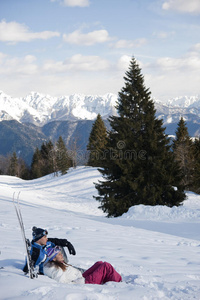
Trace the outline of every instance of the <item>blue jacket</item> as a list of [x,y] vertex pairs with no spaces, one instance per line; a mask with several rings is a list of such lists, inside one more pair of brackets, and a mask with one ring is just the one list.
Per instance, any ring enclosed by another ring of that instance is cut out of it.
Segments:
[[[65,239],[49,238],[45,246],[42,246],[37,243],[33,241],[31,243],[31,251],[30,251],[32,262],[33,260],[34,267],[39,266],[39,274],[44,274],[43,271],[43,264],[48,261],[47,253],[47,249],[50,247],[55,247],[55,245],[61,246],[63,247],[67,245],[65,244],[69,242]],[[23,270],[26,274],[28,271],[27,261],[23,269]]]
[[51,242],[47,241],[47,242],[46,246],[42,246],[34,242],[32,244],[31,250],[30,252],[32,259],[34,263],[34,267],[39,266],[39,273],[42,274],[43,274],[43,265],[45,261],[48,261],[47,250],[50,247],[55,247],[55,244]]

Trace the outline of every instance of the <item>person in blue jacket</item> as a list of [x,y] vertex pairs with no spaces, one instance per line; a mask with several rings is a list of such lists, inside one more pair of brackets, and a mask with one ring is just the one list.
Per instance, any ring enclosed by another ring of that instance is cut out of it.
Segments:
[[[43,266],[44,262],[48,260],[47,251],[50,248],[57,246],[63,247],[67,247],[69,251],[70,254],[75,255],[76,255],[76,252],[72,244],[66,239],[51,238],[47,238],[48,233],[49,232],[45,229],[40,228],[34,227],[32,229],[32,234],[33,238],[31,244],[31,250],[30,252],[32,261],[34,265],[34,267],[39,266],[39,274],[44,274],[43,271]],[[27,261],[23,269],[23,270],[26,274],[28,272],[28,268]]]

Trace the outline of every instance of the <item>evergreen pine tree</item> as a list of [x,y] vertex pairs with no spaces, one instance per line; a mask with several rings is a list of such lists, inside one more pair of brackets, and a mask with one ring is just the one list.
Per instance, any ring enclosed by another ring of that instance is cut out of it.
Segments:
[[61,136],[60,136],[57,142],[56,147],[56,158],[57,168],[59,172],[60,170],[62,175],[66,174],[68,169],[72,166],[72,162],[68,155],[67,149],[63,140]]
[[19,174],[18,169],[18,161],[17,157],[16,152],[13,152],[12,156],[10,158],[9,162],[8,175],[14,176],[18,176],[19,175],[18,172]]
[[118,116],[114,116],[110,118],[111,130],[109,134],[107,148],[105,152],[104,168],[100,170],[105,180],[100,182],[96,186],[99,196],[95,198],[101,202],[101,208],[111,216],[118,216],[128,211],[131,206],[140,204],[151,205],[166,205],[171,207],[179,204],[186,198],[181,184],[180,171],[177,164],[174,160],[173,154],[170,150],[169,140],[165,134],[161,120],[156,119],[154,104],[150,97],[150,91],[144,86],[144,80],[139,67],[134,58],[132,58],[129,69],[124,77],[125,85],[119,94],[117,107],[118,111]]
[[52,142],[53,141],[49,141],[42,144],[40,152],[41,152],[41,158],[42,172],[42,176],[55,172],[55,155],[54,146]]
[[37,147],[33,155],[31,166],[31,176],[33,179],[42,177],[42,158],[40,150],[37,148],[39,147]]
[[29,180],[30,178],[30,169],[23,159],[22,158],[18,158],[18,176],[23,179],[25,180]]
[[89,142],[86,149],[90,151],[89,154],[88,164],[89,166],[98,167],[102,166],[103,161],[104,157],[104,151],[106,146],[107,140],[107,133],[105,125],[102,119],[100,113],[99,115],[98,113],[97,118],[92,127],[92,129],[89,138]]
[[178,163],[181,169],[181,171],[183,176],[182,183],[185,187],[185,188],[189,190],[192,184],[193,180],[192,181],[194,164],[193,155],[193,150],[192,146],[193,144],[190,137],[189,138],[188,130],[186,124],[186,123],[182,117],[181,117],[180,121],[179,121],[177,130],[176,131],[176,137],[174,141],[173,142],[173,149],[175,157],[175,159]]
[[193,175],[191,179],[190,188],[190,190],[196,193],[200,194],[200,138],[195,138],[194,142],[193,143],[192,149],[193,157]]

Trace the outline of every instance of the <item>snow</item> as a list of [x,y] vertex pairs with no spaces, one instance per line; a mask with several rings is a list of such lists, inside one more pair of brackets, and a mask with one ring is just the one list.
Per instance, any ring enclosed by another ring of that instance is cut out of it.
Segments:
[[185,108],[190,106],[191,107],[198,107],[199,109],[200,101],[200,95],[190,96],[188,96],[184,95],[186,96],[181,96],[170,99],[164,102],[168,105],[176,106],[185,107]]
[[[117,115],[116,105],[118,99],[118,95],[110,93],[103,95],[87,95],[81,94],[65,95],[58,97],[54,97],[40,93],[32,92],[24,97],[13,98],[2,91],[0,91],[0,121],[14,119],[20,122],[28,122],[33,123],[38,126],[42,126],[50,122],[58,120],[60,121],[73,120],[95,120],[98,114],[100,114],[104,120],[105,119],[112,115]],[[164,124],[177,123],[182,115],[187,120],[189,115],[194,121],[198,119],[200,115],[200,95],[194,96],[182,96],[173,98],[163,102],[154,98],[155,108],[156,108],[158,117],[164,119]]]
[[[79,167],[71,170],[67,175],[55,177],[51,175],[36,180],[26,181],[15,177],[5,176],[0,176],[0,232],[1,236],[0,257],[0,282],[0,299],[54,299],[77,300],[130,300],[135,299],[152,300],[161,299],[179,300],[200,299],[200,195],[188,192],[187,197],[182,206],[170,208],[162,206],[153,207],[140,205],[131,207],[127,213],[117,218],[108,218],[98,207],[100,203],[94,200],[93,195],[98,195],[93,183],[102,179],[97,169],[89,167]],[[67,238],[74,246],[77,252],[76,256],[68,255],[71,264],[85,269],[90,267],[95,262],[99,260],[110,262],[122,276],[123,282],[119,283],[111,282],[104,285],[94,285],[60,284],[45,276],[40,276],[36,279],[29,279],[21,270],[24,264],[25,252],[17,217],[12,202],[12,198],[14,191],[16,196],[20,191],[20,203],[27,237],[31,240],[31,230],[34,225],[47,229],[50,237]]]
[[117,95],[109,93],[104,95],[88,95],[76,94],[68,96],[54,97],[36,92],[32,92],[25,97],[21,98],[13,98],[2,91],[0,91],[0,121],[10,119],[14,119],[20,122],[26,121],[41,126],[49,122],[57,120],[72,120],[76,119],[83,120],[95,120],[98,113],[104,118],[105,118],[116,113],[116,109],[114,107],[116,104],[117,99]]

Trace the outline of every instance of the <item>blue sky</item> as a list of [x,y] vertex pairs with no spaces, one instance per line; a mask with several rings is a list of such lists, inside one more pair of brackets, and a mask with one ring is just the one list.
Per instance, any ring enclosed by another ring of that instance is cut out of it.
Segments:
[[200,94],[200,0],[79,0],[0,0],[0,90],[14,97],[22,97],[33,91],[54,96],[68,95],[77,93],[82,94],[102,95],[108,93],[118,93],[123,86],[124,82],[123,76],[128,68],[131,57],[134,56],[138,61],[145,79],[145,83],[152,93],[152,97],[162,100],[184,95],[195,95]]

